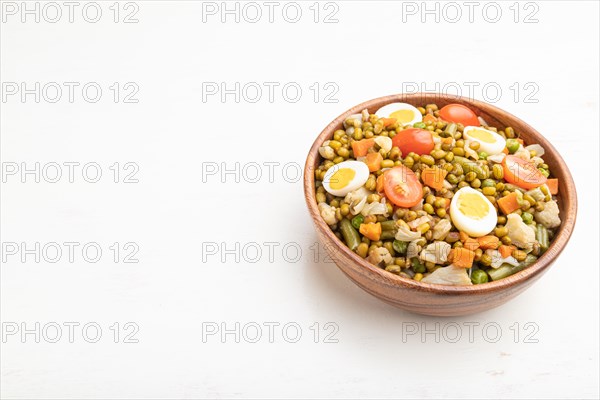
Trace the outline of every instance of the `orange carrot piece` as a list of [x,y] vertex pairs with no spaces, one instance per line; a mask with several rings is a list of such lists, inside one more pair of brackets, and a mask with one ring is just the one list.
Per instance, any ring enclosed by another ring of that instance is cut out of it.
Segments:
[[379,223],[373,223],[361,224],[359,228],[360,233],[369,239],[373,241],[378,241],[380,238],[382,232],[382,228],[381,223],[377,222]]
[[375,142],[373,138],[369,139],[365,139],[358,141],[353,141],[351,145],[353,150],[354,155],[355,159],[357,157],[362,157],[367,155],[368,151],[368,149],[374,146]]
[[498,247],[498,251],[499,251],[502,258],[505,258],[511,256],[514,249],[516,249],[516,247],[508,245],[501,245]]
[[379,193],[383,193],[384,191],[384,173],[377,178],[376,185],[376,191]]
[[468,234],[463,231],[459,231],[459,238],[462,243],[466,242],[469,238]]
[[430,114],[426,114],[423,118],[423,122],[429,122],[429,121],[433,122],[437,121],[437,118]]
[[501,151],[505,154],[508,155],[509,153],[509,151],[507,147],[506,147]]
[[467,240],[463,243],[463,247],[469,250],[474,251],[481,246],[478,240],[477,239],[467,238]]
[[497,200],[498,207],[503,211],[503,213],[507,215],[511,213],[520,208],[518,201],[517,194],[514,192]]
[[517,142],[518,142],[522,145],[524,145],[524,141],[520,138],[516,138]]
[[557,178],[552,178],[554,179],[547,179],[546,184],[548,187],[551,194],[554,195],[558,194],[558,185],[559,183]]
[[469,268],[472,266],[475,255],[475,252],[465,248],[458,247],[451,250],[449,254],[449,258],[455,267],[464,268]]
[[379,170],[381,167],[381,163],[383,159],[382,155],[378,152],[373,152],[375,153],[368,153],[365,160],[370,172],[374,172]]
[[384,125],[384,127],[387,127],[396,123],[397,119],[395,118],[381,118],[382,121]]
[[429,167],[422,170],[421,176],[423,183],[428,186],[434,189],[439,190],[443,188],[443,183],[448,171],[434,166],[435,167]]
[[477,239],[479,243],[479,247],[482,249],[496,249],[500,246],[500,241],[498,237],[492,235],[488,235],[486,236],[480,237]]

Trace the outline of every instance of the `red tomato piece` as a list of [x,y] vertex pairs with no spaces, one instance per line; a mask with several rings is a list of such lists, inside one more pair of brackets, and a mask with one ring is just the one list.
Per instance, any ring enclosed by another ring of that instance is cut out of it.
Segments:
[[392,140],[392,145],[400,148],[403,156],[406,156],[408,153],[413,152],[419,155],[429,154],[434,149],[434,143],[432,133],[427,130],[416,128],[410,128],[400,131]]
[[439,112],[440,117],[445,121],[450,122],[459,123],[465,126],[480,126],[480,123],[476,114],[469,108],[463,105],[459,104],[448,104],[442,108]]
[[402,165],[387,170],[384,174],[384,189],[385,195],[394,205],[405,208],[414,206],[421,201],[423,194],[423,188],[417,177],[412,170]]

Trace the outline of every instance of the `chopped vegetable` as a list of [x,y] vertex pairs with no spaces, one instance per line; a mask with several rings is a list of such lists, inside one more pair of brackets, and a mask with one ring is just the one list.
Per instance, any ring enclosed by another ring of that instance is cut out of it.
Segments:
[[340,223],[340,229],[345,242],[348,247],[352,250],[356,249],[360,243],[360,238],[357,231],[356,231],[349,219],[343,219]]
[[556,201],[552,201],[544,203],[544,208],[542,211],[536,212],[534,214],[536,222],[537,222],[543,225],[547,228],[555,228],[559,226],[561,222],[559,215],[559,209]]
[[547,179],[546,184],[548,186],[550,193],[550,194],[554,195],[558,194],[558,180],[557,178],[553,178],[551,179]]
[[480,247],[479,241],[476,239],[471,238],[467,238],[467,240],[463,242],[463,247],[466,249],[474,251],[475,250]]
[[497,200],[497,203],[502,212],[507,215],[515,211],[520,208],[517,192],[513,192]]
[[449,254],[448,258],[454,266],[461,268],[471,268],[472,266],[475,255],[475,252],[464,248],[458,247],[452,249]]
[[368,153],[366,156],[365,163],[366,163],[368,167],[370,172],[374,172],[379,170],[381,167],[381,163],[383,160],[383,158],[379,152],[374,152],[376,153]]
[[423,248],[420,254],[420,259],[424,261],[429,262],[436,264],[442,264],[446,262],[449,254],[451,250],[451,245],[445,242],[441,241],[436,241]]
[[360,229],[360,225],[364,222],[364,216],[359,214],[354,217],[351,222],[353,227],[356,229]]
[[384,175],[381,175],[377,178],[376,183],[376,191],[379,193],[384,193]]
[[479,243],[479,247],[483,249],[496,249],[498,248],[500,244],[500,239],[496,236],[488,235],[486,236],[482,236],[477,239]]
[[354,154],[354,157],[363,157],[367,155],[368,151],[368,149],[373,147],[375,143],[374,139],[370,138],[372,139],[365,139],[358,141],[353,141],[351,145],[352,145],[352,149]]
[[424,169],[421,173],[421,178],[424,184],[434,189],[439,190],[443,188],[445,178],[449,171],[433,166],[435,167],[429,167]]
[[506,258],[509,257],[516,248],[515,246],[505,245],[501,245],[498,247],[498,251],[499,251],[502,258]]
[[502,265],[499,269],[492,269],[487,272],[492,279],[494,281],[505,278],[518,272],[526,268],[538,259],[532,255],[527,255],[526,259],[518,265],[514,266],[507,264]]
[[517,214],[508,214],[507,219],[506,227],[508,230],[508,236],[513,244],[520,248],[530,250],[534,244],[535,238],[535,233],[533,229],[529,226],[524,223],[521,217]]
[[364,224],[361,224],[359,229],[361,234],[362,234],[369,239],[373,241],[378,241],[380,238],[382,231],[381,223],[366,223],[368,224],[362,223]]

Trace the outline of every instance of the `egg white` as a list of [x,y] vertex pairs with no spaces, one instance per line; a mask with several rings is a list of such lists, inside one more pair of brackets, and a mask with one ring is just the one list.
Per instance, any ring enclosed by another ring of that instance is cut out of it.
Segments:
[[391,103],[379,109],[375,114],[380,118],[389,118],[392,113],[396,111],[403,110],[409,110],[413,111],[414,117],[411,121],[403,122],[404,125],[414,125],[414,124],[422,121],[422,116],[419,110],[415,107],[409,104],[405,103]]
[[[329,168],[326,172],[323,179],[323,188],[329,193],[335,196],[341,197],[345,196],[350,192],[359,188],[365,184],[369,177],[370,173],[368,166],[364,162],[358,161],[344,161]],[[331,188],[331,177],[339,170],[346,168],[352,169],[355,173],[355,175],[345,187],[338,189]]]
[[[483,151],[490,155],[501,154],[506,146],[506,140],[502,136],[495,132],[490,130],[485,129],[482,127],[466,126],[463,131],[463,137],[468,140],[476,142],[480,144],[479,151]],[[492,143],[485,142],[473,137],[468,133],[474,130],[481,130],[487,132],[492,135],[495,141]]]
[[[495,228],[497,221],[497,214],[496,210],[490,201],[480,192],[470,187],[464,187],[456,192],[453,197],[450,206],[450,215],[452,222],[459,230],[464,232],[473,237],[479,237],[484,236],[491,232]],[[488,205],[488,212],[483,218],[477,219],[467,216],[461,212],[459,206],[461,194],[465,193],[474,193],[481,197]]]

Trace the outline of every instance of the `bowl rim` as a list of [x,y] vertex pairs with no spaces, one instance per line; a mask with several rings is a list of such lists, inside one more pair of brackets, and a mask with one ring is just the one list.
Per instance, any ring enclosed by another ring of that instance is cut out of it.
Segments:
[[[303,178],[305,199],[312,219],[317,230],[336,246],[336,251],[340,251],[359,266],[363,274],[369,279],[380,278],[376,281],[391,287],[400,286],[420,291],[442,294],[471,295],[501,291],[510,287],[517,283],[522,283],[544,272],[554,261],[564,249],[573,231],[577,214],[577,198],[575,185],[571,174],[560,154],[552,144],[534,128],[516,116],[494,105],[465,97],[439,93],[417,93],[388,95],[369,100],[352,107],[338,116],[324,128],[314,141],[306,159]],[[563,179],[560,185],[567,189],[561,191],[559,199],[568,198],[570,206],[565,216],[561,216],[561,227],[546,252],[527,268],[503,279],[482,284],[457,286],[425,283],[390,273],[370,263],[353,252],[338,238],[320,216],[314,194],[315,190],[315,181],[312,164],[320,157],[318,149],[321,145],[348,116],[359,113],[363,110],[378,107],[395,102],[405,102],[411,104],[418,100],[426,105],[440,99],[469,106],[473,109],[487,114],[494,113],[494,117],[499,120],[504,116],[515,120],[522,124],[543,148],[555,158]]]

